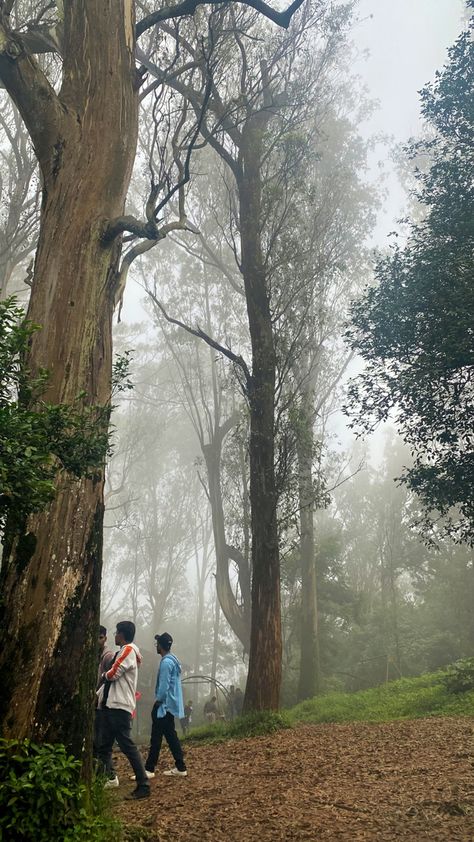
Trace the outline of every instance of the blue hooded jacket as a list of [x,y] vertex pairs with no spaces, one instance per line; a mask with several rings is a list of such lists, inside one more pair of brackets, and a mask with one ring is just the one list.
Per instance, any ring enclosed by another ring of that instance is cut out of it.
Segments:
[[180,719],[184,717],[184,710],[183,697],[180,677],[181,671],[181,667],[177,658],[169,652],[162,657],[158,672],[155,692],[155,696],[158,703],[157,714],[158,719],[164,717],[168,712]]

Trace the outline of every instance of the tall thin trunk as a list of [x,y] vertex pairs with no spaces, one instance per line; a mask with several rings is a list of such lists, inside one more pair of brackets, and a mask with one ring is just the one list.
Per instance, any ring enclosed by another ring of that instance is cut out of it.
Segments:
[[242,130],[241,173],[238,180],[242,266],[252,350],[252,374],[249,392],[250,420],[250,440],[249,445],[252,540],[252,612],[249,668],[244,705],[245,710],[279,709],[282,648],[280,594],[280,569],[276,510],[277,500],[274,460],[274,425],[276,360],[267,281],[261,246],[262,212],[261,199],[261,158],[263,134],[267,118],[263,112],[249,119]]
[[319,691],[320,679],[317,591],[314,522],[314,494],[312,474],[313,462],[313,441],[314,443],[312,389],[308,388],[307,392],[303,394],[297,436],[298,483],[300,531],[301,585],[301,652],[298,691],[298,700],[314,697]]
[[214,620],[213,641],[211,675],[212,679],[216,680],[219,648],[219,639],[220,617],[220,605],[216,594]]
[[[44,188],[39,239],[28,317],[43,327],[32,339],[29,363],[34,372],[44,366],[50,374],[45,400],[55,403],[73,403],[82,393],[87,404],[108,404],[110,397],[112,343],[111,328],[119,244],[102,244],[101,234],[106,220],[122,215],[136,148],[138,112],[135,84],[133,4],[125,0],[64,0],[64,81],[58,99],[45,84],[42,118],[32,101],[25,98],[20,87],[26,74],[36,73],[34,62],[26,57],[20,67],[23,78],[1,58],[0,71],[32,134],[42,170]],[[88,708],[92,706],[102,558],[103,476],[100,470],[94,479],[58,479],[57,494],[47,512],[31,517],[21,533],[7,535],[1,578],[3,598],[1,622],[0,677],[4,691],[1,715],[3,735],[62,741],[79,757],[83,750]]]

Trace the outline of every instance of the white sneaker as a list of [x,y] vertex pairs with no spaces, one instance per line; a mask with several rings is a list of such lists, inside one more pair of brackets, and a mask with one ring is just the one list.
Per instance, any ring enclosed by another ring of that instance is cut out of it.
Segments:
[[119,786],[119,781],[118,776],[113,777],[115,778],[109,778],[104,784],[104,788],[114,788]]
[[175,767],[162,773],[166,776],[181,776],[183,777],[188,775],[187,770],[181,771]]
[[[155,772],[150,772],[152,771],[145,770],[147,778],[149,779],[153,779],[155,776]],[[131,778],[129,779],[135,781],[137,776],[133,775],[129,777]]]

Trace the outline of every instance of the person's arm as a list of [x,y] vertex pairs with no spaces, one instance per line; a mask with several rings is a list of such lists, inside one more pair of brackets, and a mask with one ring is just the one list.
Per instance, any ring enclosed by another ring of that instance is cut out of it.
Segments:
[[136,653],[134,649],[131,645],[126,644],[120,652],[109,670],[105,671],[104,674],[105,680],[110,681],[115,681],[128,670],[136,666]]
[[165,702],[168,695],[171,680],[172,668],[172,664],[169,659],[165,657],[161,662],[158,674],[155,694],[158,704]]

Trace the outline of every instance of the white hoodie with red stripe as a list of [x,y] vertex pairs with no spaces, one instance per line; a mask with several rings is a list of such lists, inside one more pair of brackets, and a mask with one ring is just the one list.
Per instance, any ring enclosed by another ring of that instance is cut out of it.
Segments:
[[[142,661],[142,657],[138,648],[134,643],[125,643],[117,654],[114,662],[111,667],[105,674],[105,680],[111,682],[106,703],[106,707],[110,709],[118,709],[127,710],[131,715],[136,707],[136,693],[138,674],[138,668]],[[99,708],[101,704],[104,686],[103,684],[97,693]]]

